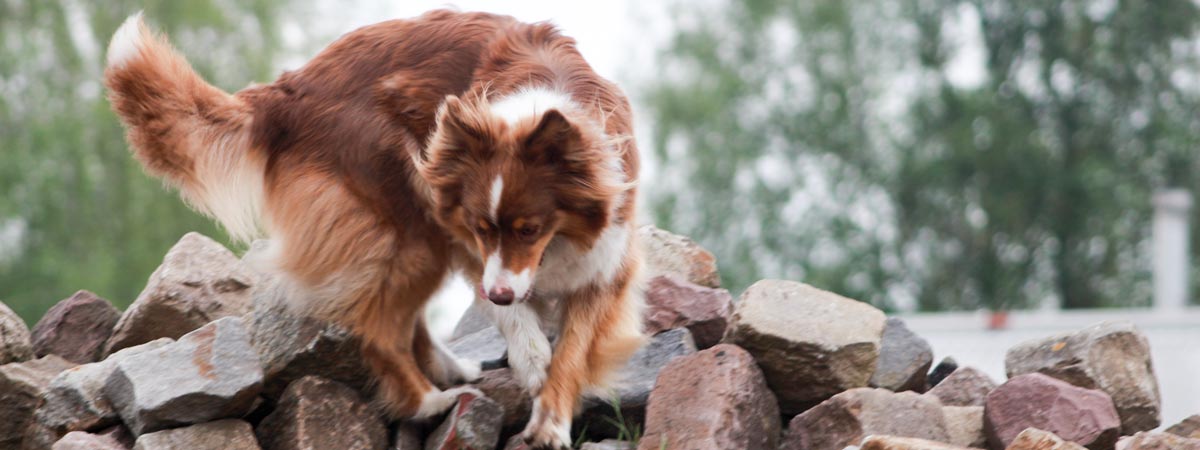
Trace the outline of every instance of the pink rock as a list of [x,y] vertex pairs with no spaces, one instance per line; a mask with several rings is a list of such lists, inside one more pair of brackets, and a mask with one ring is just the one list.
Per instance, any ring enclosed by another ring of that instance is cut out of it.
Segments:
[[1110,449],[1119,435],[1120,421],[1110,396],[1102,391],[1081,388],[1039,373],[1018,376],[1010,379],[987,396],[985,408],[985,430],[990,446],[996,448],[1006,448],[1026,428],[1035,428],[1055,434],[1065,440],[1075,442],[1092,449]]
[[708,348],[720,342],[732,311],[732,298],[727,290],[710,288],[691,283],[675,275],[668,274],[656,277],[650,280],[646,293],[647,309],[645,315],[646,332],[651,335],[667,330],[679,327],[686,327],[691,331],[698,349]]
[[52,307],[32,329],[32,344],[37,357],[54,354],[76,363],[83,364],[99,361],[104,345],[111,335],[114,326],[121,316],[120,312],[106,300],[101,298],[90,292],[82,290]]
[[956,370],[936,386],[929,390],[926,395],[937,397],[945,406],[983,406],[987,396],[997,385],[983,372],[970,367],[964,367]]

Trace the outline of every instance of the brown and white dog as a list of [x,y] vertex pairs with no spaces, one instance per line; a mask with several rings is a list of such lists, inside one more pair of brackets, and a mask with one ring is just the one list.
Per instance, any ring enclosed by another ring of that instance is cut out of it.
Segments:
[[[186,202],[222,223],[234,238],[271,237],[263,261],[308,313],[343,323],[362,339],[364,357],[376,376],[381,403],[396,417],[428,417],[447,410],[458,395],[475,389],[451,386],[478,377],[478,363],[457,359],[430,337],[422,317],[425,304],[451,271],[462,270],[481,287],[480,303],[508,340],[510,365],[535,398],[535,412],[523,435],[536,448],[568,447],[570,422],[582,391],[598,385],[641,344],[639,295],[635,285],[639,264],[633,221],[637,162],[628,103],[615,86],[594,74],[569,40],[547,25],[527,25],[502,15],[434,11],[415,19],[384,22],[346,34],[297,71],[285,73],[273,83],[228,94],[204,82],[164,39],[153,35],[136,15],[118,29],[109,47],[105,81],[113,107],[127,127],[134,154],[149,172],[178,188]],[[557,345],[552,353],[542,324],[558,325]]]

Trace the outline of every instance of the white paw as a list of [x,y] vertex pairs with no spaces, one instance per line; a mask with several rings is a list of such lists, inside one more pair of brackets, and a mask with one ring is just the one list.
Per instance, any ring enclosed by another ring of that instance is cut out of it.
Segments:
[[548,412],[547,408],[543,408],[540,400],[535,401],[530,421],[521,435],[523,440],[531,449],[540,450],[544,449],[550,450],[571,449],[571,444],[570,432],[571,422],[569,418],[558,417],[552,413]]
[[458,378],[459,382],[466,383],[477,381],[480,377],[482,372],[481,362],[465,358],[454,358],[453,363],[455,367],[454,371],[457,372],[453,375]]
[[447,411],[454,406],[459,396],[465,394],[471,394],[482,397],[484,394],[476,388],[468,386],[462,386],[442,391],[435,388],[425,394],[417,411],[414,415],[412,419],[423,419],[439,415]]
[[517,342],[510,342],[508,349],[508,364],[518,382],[531,394],[537,394],[545,382],[552,355],[551,347],[547,338],[539,333],[535,336],[530,336]]

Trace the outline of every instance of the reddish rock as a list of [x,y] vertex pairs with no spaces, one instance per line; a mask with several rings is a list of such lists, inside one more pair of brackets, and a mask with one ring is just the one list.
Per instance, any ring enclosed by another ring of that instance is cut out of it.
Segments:
[[870,436],[863,440],[860,450],[969,450],[968,448],[951,444],[915,438],[884,435]]
[[54,354],[79,364],[91,363],[101,359],[104,346],[121,314],[112,304],[90,292],[81,290],[70,297],[57,303],[37,322],[32,331],[32,344],[37,357]]
[[0,449],[19,449],[30,430],[35,411],[50,381],[59,373],[75,365],[53,354],[36,360],[0,365]]
[[230,419],[216,421],[144,434],[138,437],[132,450],[259,450],[252,428],[246,421]]
[[938,399],[945,405],[950,406],[984,406],[987,395],[998,386],[985,373],[970,367],[964,367],[956,370],[947,377],[940,383],[925,393]]
[[458,401],[439,427],[432,432],[425,442],[425,450],[494,450],[499,442],[502,419],[504,412],[500,405],[491,399],[471,394],[463,394],[458,397]]
[[508,431],[516,431],[525,426],[530,417],[532,405],[531,397],[513,376],[510,368],[503,368],[484,371],[481,376],[474,384],[485,396],[501,405],[504,412],[501,427]]
[[308,376],[291,383],[285,390],[275,410],[260,423],[255,432],[264,450],[301,449],[315,450],[326,449],[383,449],[388,441],[386,426],[382,419],[356,391],[339,383],[315,377]]
[[1101,391],[1081,388],[1039,373],[1016,376],[991,392],[986,399],[985,412],[985,430],[990,446],[996,448],[1007,447],[1025,428],[1035,428],[1046,431],[1094,450],[1111,449],[1119,434],[1120,420],[1109,396]]
[[645,314],[645,326],[647,334],[653,335],[659,332],[679,327],[686,327],[691,331],[697,347],[702,350],[719,343],[725,331],[729,318],[732,313],[732,298],[727,290],[710,288],[691,283],[675,275],[668,274],[656,277],[650,280],[645,296],[647,307]]
[[645,266],[646,277],[653,277],[665,274],[675,274],[692,283],[713,288],[720,287],[721,282],[714,255],[689,238],[660,229],[648,224],[638,229],[639,238],[644,248]]
[[1121,437],[1116,446],[1116,450],[1200,450],[1200,439],[1194,439],[1182,437],[1171,433],[1151,432],[1140,432],[1133,435],[1133,436]]
[[749,353],[734,345],[720,344],[709,349],[690,355],[677,358],[666,366],[660,373],[655,387],[651,393],[647,410],[645,433],[638,448],[644,450],[656,450],[663,446],[669,449],[716,448],[734,448],[747,450],[776,448],[780,431],[779,410],[774,396],[767,387],[762,372]]
[[1184,437],[1200,439],[1200,415],[1193,415],[1186,418],[1179,423],[1167,428],[1165,431],[1169,433]]
[[1005,450],[1085,450],[1084,447],[1072,442],[1066,441],[1052,433],[1034,428],[1027,428],[1021,432]]
[[810,450],[841,449],[847,446],[859,445],[863,438],[872,435],[886,435],[924,439],[941,442],[950,441],[950,435],[946,428],[943,407],[936,399],[911,392],[895,393],[884,389],[856,388],[839,394],[791,419],[781,450]]

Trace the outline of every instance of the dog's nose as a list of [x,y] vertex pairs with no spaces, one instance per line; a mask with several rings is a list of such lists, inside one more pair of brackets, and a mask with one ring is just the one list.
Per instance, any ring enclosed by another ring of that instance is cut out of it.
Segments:
[[512,289],[508,287],[499,287],[491,289],[488,293],[488,299],[495,304],[503,306],[504,305],[508,305],[512,303],[514,299],[514,293]]

